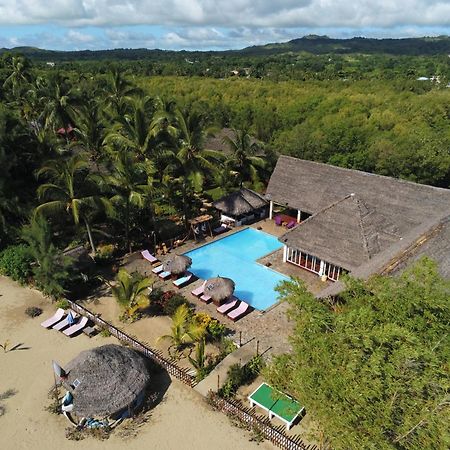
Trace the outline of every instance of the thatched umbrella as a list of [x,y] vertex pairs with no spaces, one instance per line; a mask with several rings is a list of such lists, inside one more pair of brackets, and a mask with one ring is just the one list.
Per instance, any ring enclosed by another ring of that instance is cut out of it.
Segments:
[[183,273],[190,267],[192,263],[192,259],[185,255],[175,255],[164,262],[163,267],[164,270],[172,273],[173,274],[178,275]]
[[145,360],[138,352],[122,346],[110,344],[82,352],[66,365],[67,378],[63,381],[63,385],[70,390],[73,396],[73,412],[82,417],[105,417],[119,412],[128,408],[132,408],[144,393],[150,378]]
[[218,276],[207,280],[205,286],[204,291],[206,295],[210,296],[215,303],[219,303],[223,300],[229,297],[233,294],[235,288],[235,284],[232,279]]

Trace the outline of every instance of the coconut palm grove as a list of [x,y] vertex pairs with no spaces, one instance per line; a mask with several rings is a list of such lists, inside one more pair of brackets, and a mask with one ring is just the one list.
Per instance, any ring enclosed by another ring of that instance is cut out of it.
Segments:
[[[266,382],[281,394],[277,399],[299,407],[300,416],[281,423],[318,449],[446,449],[450,447],[449,418],[450,237],[450,211],[435,211],[440,221],[433,232],[440,233],[442,246],[416,258],[411,248],[432,245],[433,234],[408,248],[408,262],[365,275],[342,269],[339,280],[323,273],[302,262],[283,273],[283,280],[277,284],[275,306],[259,311],[251,305],[238,314],[248,292],[221,273],[205,274],[217,284],[210,290],[196,270],[195,249],[240,228],[247,202],[258,201],[251,219],[257,232],[275,233],[273,252],[282,252],[282,231],[301,239],[302,224],[318,211],[289,213],[287,200],[281,212],[269,212],[265,196],[274,169],[280,178],[278,190],[294,191],[296,186],[283,182],[277,160],[291,157],[428,185],[425,192],[437,192],[446,208],[450,183],[450,57],[416,42],[417,53],[392,54],[375,46],[365,53],[355,48],[346,53],[313,49],[254,48],[238,52],[153,53],[148,55],[132,50],[109,54],[59,53],[2,51],[0,59],[0,274],[42,292],[53,309],[69,310],[69,300],[106,317],[91,301],[108,294],[118,313],[113,319],[123,327],[164,316],[155,346],[191,374],[198,386],[210,377],[217,386],[216,366],[234,351],[243,351],[242,340],[265,333],[261,341],[272,349],[231,367],[217,394],[220,398],[248,403],[249,389]],[[137,369],[105,384],[110,390],[131,377],[146,379],[137,387],[132,387],[106,411],[129,409],[128,398],[142,406],[148,380],[152,383],[155,368],[132,353]],[[77,405],[76,376],[62,381],[73,394],[80,417],[95,409],[87,400]],[[219,213],[217,200],[237,198],[234,215]],[[116,365],[126,351],[109,345],[106,350]],[[365,205],[349,191],[349,202],[365,218]],[[386,242],[402,242],[397,228],[390,226]],[[275,257],[256,261],[274,271],[280,268]],[[90,322],[92,335],[108,334]],[[89,350],[76,360],[79,365],[90,357]],[[366,247],[377,248],[378,243],[367,238]],[[326,287],[330,295],[315,295]],[[137,374],[144,365],[150,374]],[[88,369],[79,367],[80,378]],[[238,247],[245,254],[245,242]]]

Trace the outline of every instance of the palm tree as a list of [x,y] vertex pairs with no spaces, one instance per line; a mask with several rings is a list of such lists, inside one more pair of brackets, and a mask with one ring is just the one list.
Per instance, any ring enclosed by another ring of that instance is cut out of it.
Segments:
[[175,347],[176,351],[178,352],[184,348],[188,344],[201,340],[205,334],[205,329],[204,325],[199,324],[192,320],[189,308],[186,304],[181,304],[176,310],[172,317],[171,334],[162,336],[157,340],[167,340],[171,343],[171,347]]
[[[152,192],[152,181],[151,183],[152,165],[148,162],[137,162],[129,151],[121,150],[117,155],[114,165],[112,174],[104,177],[104,182],[112,189],[113,193],[110,201],[113,206],[123,211],[125,234],[125,245],[131,253],[130,227],[131,221],[132,208],[142,209],[146,204],[151,210],[151,206],[148,200]],[[119,215],[115,214],[116,218]]]
[[103,154],[104,141],[106,133],[106,129],[102,121],[99,103],[95,100],[89,100],[88,103],[83,105],[79,108],[77,108],[77,115],[76,126],[74,130],[77,137],[76,145],[81,145],[89,155],[90,159],[94,161],[98,168],[98,163]]
[[73,154],[68,160],[52,160],[47,162],[37,173],[38,178],[44,175],[48,176],[53,182],[45,183],[39,186],[37,191],[39,199],[50,198],[51,200],[44,203],[36,208],[35,214],[49,214],[53,215],[64,211],[71,214],[73,222],[77,226],[81,220],[84,222],[92,251],[95,255],[95,248],[90,225],[88,218],[88,212],[99,208],[108,206],[106,201],[101,197],[92,193],[89,176],[87,171],[88,165],[87,159],[83,153]]
[[144,308],[149,305],[148,288],[152,286],[152,281],[148,278],[143,278],[137,274],[130,274],[123,268],[121,268],[118,273],[116,279],[116,284],[111,287],[113,296],[124,311],[124,317],[128,319],[132,318],[136,311]]
[[229,147],[232,152],[231,156],[227,160],[226,164],[230,171],[235,174],[239,182],[239,187],[243,186],[244,182],[251,182],[256,187],[260,181],[259,171],[264,169],[266,165],[265,160],[259,156],[255,156],[256,151],[260,149],[255,142],[252,143],[252,139],[246,130],[233,130],[235,135],[235,139],[225,136],[223,140]]
[[31,77],[30,70],[31,66],[30,61],[22,56],[12,56],[10,60],[10,73],[3,83],[3,87],[7,88],[11,87],[14,97],[18,97],[22,88],[31,81]]
[[190,362],[197,371],[197,380],[201,380],[205,376],[205,372],[206,360],[207,360],[205,350],[205,338],[203,337],[197,342],[195,350],[195,357],[187,356]]
[[139,92],[139,90],[133,86],[131,82],[125,78],[120,70],[116,68],[109,73],[107,80],[107,84],[104,90],[106,106],[111,109],[113,118],[116,117],[122,117],[129,111],[128,103],[133,95]]
[[132,100],[132,110],[130,114],[119,117],[119,121],[113,128],[104,141],[107,144],[115,144],[122,148],[125,147],[135,152],[139,159],[143,160],[147,155],[151,147],[151,143],[155,136],[155,130],[153,126],[153,115],[155,109],[153,99],[147,96],[142,96]]
[[207,175],[213,176],[217,172],[219,164],[223,157],[221,153],[213,150],[208,150],[203,148],[204,139],[205,135],[204,130],[205,120],[203,116],[193,111],[182,111],[178,110],[175,112],[173,125],[166,127],[166,132],[169,138],[168,143],[167,164],[166,173],[180,186],[183,204],[185,224],[187,228],[188,222],[191,198],[190,192],[191,188],[194,192],[200,192],[204,184]]

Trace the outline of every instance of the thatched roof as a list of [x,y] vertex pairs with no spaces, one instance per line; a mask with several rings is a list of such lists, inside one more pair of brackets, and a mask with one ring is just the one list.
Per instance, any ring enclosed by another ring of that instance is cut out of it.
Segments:
[[241,188],[240,190],[223,197],[212,204],[217,209],[228,215],[237,216],[250,213],[255,210],[267,205],[267,200],[261,195],[256,192],[246,188]]
[[367,173],[289,157],[281,156],[271,177],[265,198],[315,215],[279,239],[283,242],[287,238],[290,246],[306,251],[342,267],[352,269],[363,263],[405,237],[417,227],[430,220],[440,220],[443,211],[450,211],[450,194],[449,190]]
[[192,259],[185,255],[175,255],[165,261],[163,265],[163,269],[170,272],[174,274],[180,274],[185,272],[192,264]]
[[150,379],[145,360],[138,352],[128,348],[113,344],[109,344],[82,352],[65,366],[64,370],[68,373],[68,378],[64,385],[71,386],[75,380],[79,380],[79,385],[72,390],[73,398],[73,410],[79,417],[105,417],[120,411],[132,405],[138,396],[143,393]]
[[221,277],[215,277],[207,280],[205,285],[204,292],[209,296],[215,301],[220,301],[225,299],[229,297],[233,294],[235,287],[234,281],[229,278]]

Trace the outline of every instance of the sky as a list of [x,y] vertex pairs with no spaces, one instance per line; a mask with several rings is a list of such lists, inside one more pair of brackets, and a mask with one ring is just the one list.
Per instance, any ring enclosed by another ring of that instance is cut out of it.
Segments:
[[337,38],[346,38],[355,36],[376,37],[406,37],[450,35],[450,0],[0,0],[0,47],[32,46],[52,50],[90,50],[120,48],[154,48],[180,50],[215,50],[236,49],[273,42],[281,42],[311,34],[325,35]]

